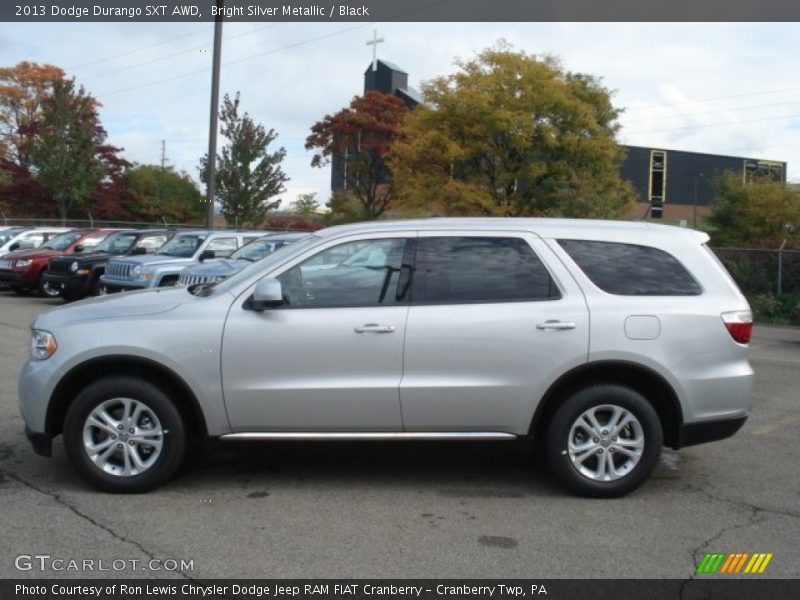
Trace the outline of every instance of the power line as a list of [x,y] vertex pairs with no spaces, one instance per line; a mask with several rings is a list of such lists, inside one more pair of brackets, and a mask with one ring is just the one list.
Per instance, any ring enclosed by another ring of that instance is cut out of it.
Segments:
[[684,113],[666,116],[657,116],[631,120],[626,120],[626,124],[665,119],[673,119],[711,114],[717,114],[724,111],[729,111],[750,110],[760,108],[789,105],[796,105],[800,104],[800,100],[787,101],[789,102],[772,103],[735,108],[721,108],[716,110],[691,113]]
[[734,98],[748,97],[800,90],[800,86],[794,86],[794,87],[739,94],[713,97],[702,99],[687,100],[673,103],[655,104],[627,108],[626,111],[634,111],[649,110],[655,108],[678,106],[688,104],[701,103]]
[[743,124],[793,118],[800,118],[800,114],[793,114],[774,117],[768,117],[756,119],[734,122],[730,122],[707,124],[693,125],[680,127],[660,129],[635,131],[636,132],[625,132],[626,135],[635,135],[649,133],[655,133],[706,128],[725,126],[733,126]]
[[[374,25],[374,23],[366,23],[343,29],[311,38],[298,42],[252,55],[223,63],[225,66],[268,55],[305,45],[352,31]],[[149,82],[116,90],[98,94],[97,97],[105,97],[151,86],[202,73],[208,72],[209,68],[204,66],[204,68]]]
[[156,47],[178,40],[208,32],[208,28],[203,28],[183,35],[177,36],[149,45],[136,48],[123,52],[111,55],[64,69],[66,71],[74,71],[74,70],[108,61],[120,57],[125,56]]
[[[82,82],[88,81],[116,74],[172,58],[185,54],[196,52],[202,50],[207,49],[209,45],[205,44],[201,46],[198,46],[163,56],[158,57],[130,65],[81,79]],[[223,42],[231,40],[261,31],[278,27],[285,23],[276,23],[259,28],[223,38]]]

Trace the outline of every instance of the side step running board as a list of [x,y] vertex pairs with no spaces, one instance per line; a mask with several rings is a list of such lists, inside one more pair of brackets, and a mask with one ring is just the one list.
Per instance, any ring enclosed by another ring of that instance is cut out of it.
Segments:
[[424,441],[447,440],[512,440],[518,438],[514,434],[498,432],[240,432],[222,435],[219,439],[223,441],[408,441],[415,440]]

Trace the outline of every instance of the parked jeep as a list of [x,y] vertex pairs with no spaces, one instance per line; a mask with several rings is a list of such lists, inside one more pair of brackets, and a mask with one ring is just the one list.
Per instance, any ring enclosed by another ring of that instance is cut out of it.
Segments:
[[281,233],[277,234],[270,234],[253,241],[244,246],[226,258],[217,259],[186,267],[181,271],[177,285],[184,286],[221,281],[234,274],[248,265],[269,255],[278,249],[307,236],[307,233]]
[[58,256],[51,258],[47,270],[43,273],[43,278],[50,288],[60,290],[61,297],[67,302],[72,301],[91,295],[98,295],[103,291],[100,277],[105,271],[109,258],[115,255],[135,255],[154,254],[173,235],[175,231],[159,230],[132,230],[113,233],[104,240],[90,253],[83,253],[79,256],[71,255]]
[[23,294],[35,289],[47,297],[56,297],[60,296],[60,290],[52,287],[44,280],[43,275],[51,258],[58,255],[80,253],[93,248],[115,230],[109,229],[72,230],[54,237],[38,248],[29,250],[20,250],[4,255],[0,260],[0,281],[6,281],[16,293]]
[[174,286],[177,282],[181,270],[189,264],[201,262],[206,259],[229,256],[240,247],[264,235],[267,232],[248,232],[201,230],[188,230],[179,232],[160,248],[156,254],[143,256],[132,256],[110,259],[100,281],[108,293],[121,291],[136,290],[166,286]]

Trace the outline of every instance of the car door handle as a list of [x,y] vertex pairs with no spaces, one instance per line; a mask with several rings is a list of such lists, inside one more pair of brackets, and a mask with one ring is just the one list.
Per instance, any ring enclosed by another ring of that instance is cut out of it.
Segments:
[[575,329],[577,325],[573,322],[553,320],[549,320],[542,323],[536,325],[537,329],[542,330],[566,330]]
[[395,331],[395,327],[391,325],[382,325],[373,323],[369,323],[363,325],[359,327],[355,327],[354,330],[357,333],[392,333]]

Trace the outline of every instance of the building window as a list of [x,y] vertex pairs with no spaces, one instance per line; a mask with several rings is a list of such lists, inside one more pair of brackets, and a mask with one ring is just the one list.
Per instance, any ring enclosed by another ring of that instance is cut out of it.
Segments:
[[649,202],[651,206],[651,216],[658,218],[662,216],[663,206],[666,194],[666,182],[667,156],[665,151],[652,150],[650,160],[649,187]]
[[783,163],[773,161],[755,160],[744,160],[744,183],[751,183],[755,178],[765,177],[769,177],[772,181],[783,182]]

